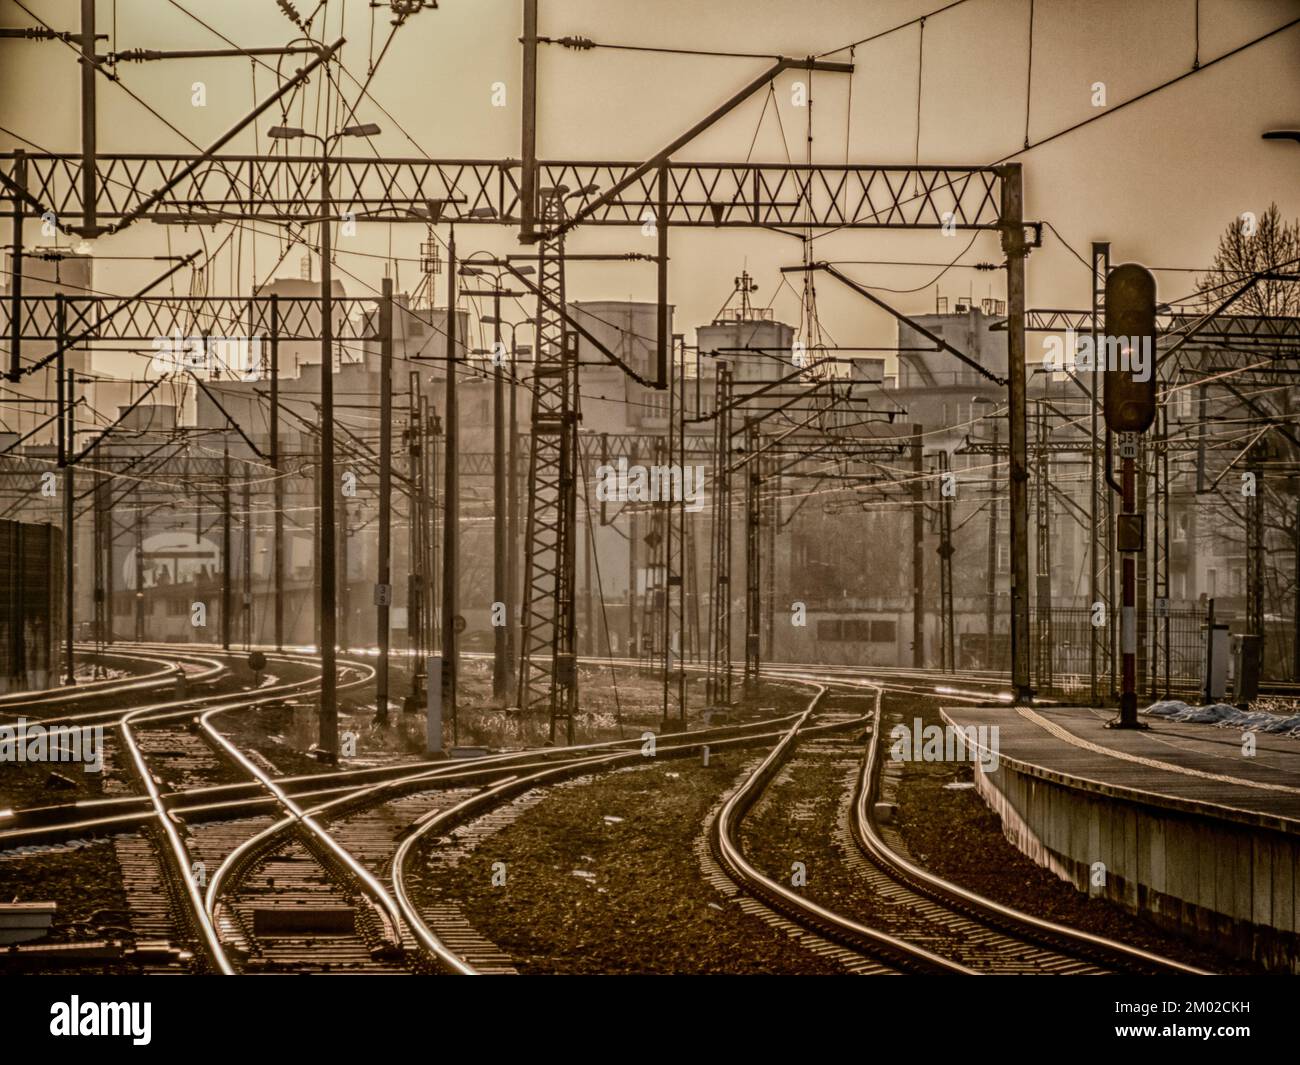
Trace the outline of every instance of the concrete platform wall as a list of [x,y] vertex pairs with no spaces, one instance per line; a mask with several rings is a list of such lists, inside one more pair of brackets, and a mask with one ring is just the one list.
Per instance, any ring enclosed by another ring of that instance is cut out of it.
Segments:
[[1067,782],[1005,756],[994,773],[975,772],[977,792],[1001,819],[1006,836],[1021,852],[1083,891],[1111,899],[1131,911],[1148,914],[1159,925],[1257,960],[1274,971],[1300,973],[1300,834],[1218,818],[1207,803],[1203,816],[1161,806],[1132,791],[1128,797],[1112,786],[1105,795],[1081,782]]

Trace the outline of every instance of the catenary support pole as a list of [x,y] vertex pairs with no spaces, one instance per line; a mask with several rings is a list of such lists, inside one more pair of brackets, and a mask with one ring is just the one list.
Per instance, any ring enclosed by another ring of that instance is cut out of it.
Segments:
[[324,761],[336,762],[338,754],[337,682],[336,661],[337,591],[335,501],[333,354],[333,329],[330,171],[327,146],[321,157],[321,206],[320,233],[321,283],[321,384],[320,483],[318,501],[319,526],[318,561],[319,646],[322,668],[318,749]]
[[913,595],[912,614],[912,665],[919,669],[925,667],[925,651],[924,628],[925,597],[924,592],[925,579],[923,546],[924,542],[924,480],[922,430],[920,425],[913,425],[910,445],[912,464],[911,484],[912,520],[912,591]]
[[444,482],[441,628],[443,663],[443,708],[451,716],[453,744],[458,744],[457,688],[458,676],[457,644],[459,515],[458,462],[459,423],[457,393],[457,268],[454,227],[449,234],[447,249],[447,294],[445,424]]
[[388,724],[390,635],[390,606],[392,599],[391,560],[391,534],[392,514],[391,491],[392,456],[392,369],[393,347],[393,279],[385,276],[382,283],[378,322],[380,346],[380,443],[379,518],[376,599],[377,642],[379,650],[376,679],[376,720],[382,725]]
[[[499,282],[493,290],[493,462],[493,604],[491,615],[493,630],[493,698],[503,705],[508,697],[509,670],[507,570],[509,566],[506,437],[505,370],[502,345],[500,287]],[[498,609],[504,611],[504,616],[498,619]]]
[[282,650],[284,641],[284,578],[285,570],[284,547],[285,496],[283,471],[281,465],[279,430],[279,341],[280,319],[278,296],[272,295],[270,302],[270,460],[273,471],[274,499],[273,561],[274,569],[274,642],[277,650]]
[[1011,610],[1010,618],[1013,696],[1016,703],[1032,703],[1033,693],[1030,682],[1030,645],[1027,440],[1025,316],[1025,259],[1027,252],[1023,222],[1023,190],[1021,164],[1007,164],[1002,167],[1001,209],[1002,247],[1006,255],[1007,285],[1008,379],[1010,464],[1009,470],[1011,582],[1010,594]]

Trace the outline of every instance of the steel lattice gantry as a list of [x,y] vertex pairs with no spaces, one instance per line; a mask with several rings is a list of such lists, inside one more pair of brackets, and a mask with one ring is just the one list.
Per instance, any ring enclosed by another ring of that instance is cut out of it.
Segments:
[[[573,719],[577,704],[576,634],[576,531],[578,387],[576,334],[571,332],[560,309],[565,307],[563,236],[542,241],[538,263],[539,285],[536,358],[534,362],[528,512],[526,525],[518,704],[523,711],[546,709],[550,719],[550,740],[555,741],[557,721],[564,721],[567,743],[573,744]],[[552,223],[562,221],[564,189],[553,188],[544,203],[543,220]]]
[[[1010,335],[1009,383],[1013,681],[1018,699],[1029,699],[1027,482],[1024,388],[1024,259],[1035,242],[1026,238],[1021,165],[912,167],[908,166],[676,162],[672,152],[771,76],[758,79],[685,136],[645,162],[458,160],[346,157],[334,159],[330,208],[361,221],[514,225],[533,213],[523,199],[542,201],[535,189],[575,189],[565,195],[566,218],[557,227],[640,225],[653,216],[660,232],[660,388],[668,341],[662,308],[666,286],[666,233],[669,227],[989,230],[999,233],[1006,258]],[[140,220],[215,224],[225,219],[302,222],[320,215],[319,160],[312,156],[167,155],[103,154],[86,164],[80,154],[0,153],[0,185],[21,218],[47,215],[69,232],[81,227],[111,233]],[[550,596],[565,594],[565,551],[573,550],[562,508],[531,513],[537,529],[556,540],[547,546],[557,564],[537,563],[535,582],[551,581]],[[566,630],[572,606],[552,597],[555,631],[551,670],[570,653]],[[536,440],[563,450],[563,426],[548,424],[545,404]],[[537,666],[521,668],[521,697],[542,677]],[[577,400],[562,372],[553,391],[567,414],[564,399]],[[526,589],[529,613],[540,601],[542,582]],[[563,370],[569,343],[562,335],[559,349],[548,343]],[[540,469],[546,470],[553,457],[539,455]],[[542,501],[551,486],[535,486]]]
[[[797,227],[997,229],[999,224],[1002,167],[927,167],[803,164],[668,162],[644,171],[588,215],[585,208],[645,166],[641,162],[539,161],[537,185],[583,190],[569,196],[568,212],[587,225],[642,226],[646,209],[659,213],[661,173],[670,225],[705,227]],[[211,155],[195,167],[195,155],[100,154],[95,158],[96,219],[109,228],[138,216],[211,222],[231,220],[304,221],[320,213],[319,160],[312,156]],[[430,203],[437,205],[438,221],[461,224],[517,224],[520,220],[521,163],[515,160],[441,160],[353,156],[332,158],[331,209],[363,220],[428,223]],[[0,153],[0,181],[6,197],[19,196],[29,219],[51,212],[61,226],[85,217],[81,155],[14,152]],[[154,190],[164,190],[156,202],[145,205]]]
[[[283,341],[320,341],[319,298],[279,296],[229,297],[143,295],[132,300],[123,297],[65,295],[62,299],[69,345],[87,340],[147,343],[159,338],[220,337],[278,338]],[[19,342],[54,341],[57,333],[55,322],[56,299],[53,295],[23,296],[18,300],[0,300],[0,335],[11,337],[16,302]],[[335,298],[337,339],[343,341],[377,340],[374,312],[379,296],[371,298]],[[418,312],[397,306],[396,313],[418,320]]]
[[[1230,342],[1236,346],[1275,346],[1280,343],[1300,344],[1300,319],[1286,316],[1259,316],[1239,314],[1222,314],[1196,329],[1206,316],[1182,311],[1157,314],[1157,327],[1161,338],[1172,342],[1193,331],[1198,340],[1208,344]],[[1071,330],[1080,334],[1091,333],[1093,311],[1068,309],[1032,309],[1026,311],[1026,332],[1062,333]],[[1099,251],[1100,265],[1108,267],[1109,261],[1104,252]],[[1099,247],[1108,249],[1109,245],[1102,243]]]

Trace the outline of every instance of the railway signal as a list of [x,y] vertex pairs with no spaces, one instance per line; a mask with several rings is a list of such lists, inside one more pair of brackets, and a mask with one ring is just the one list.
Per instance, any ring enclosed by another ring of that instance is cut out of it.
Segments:
[[1116,544],[1122,559],[1120,716],[1109,726],[1126,729],[1144,728],[1137,718],[1137,558],[1145,548],[1145,515],[1136,512],[1136,462],[1140,435],[1149,429],[1155,418],[1157,397],[1156,350],[1156,285],[1153,275],[1139,264],[1126,263],[1109,272],[1105,288],[1105,334],[1095,355],[1104,369],[1104,416],[1107,429],[1120,435],[1122,512],[1117,516]]
[[1145,267],[1128,262],[1112,270],[1107,278],[1105,292],[1105,334],[1095,355],[1104,371],[1104,415],[1107,428],[1114,432],[1146,432],[1155,419],[1157,396],[1156,353],[1156,285],[1154,277]]

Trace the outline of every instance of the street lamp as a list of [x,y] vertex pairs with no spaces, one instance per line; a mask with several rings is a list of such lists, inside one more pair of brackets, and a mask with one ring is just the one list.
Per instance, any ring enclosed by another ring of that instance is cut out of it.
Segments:
[[346,127],[326,136],[308,132],[300,127],[274,126],[266,134],[274,140],[311,139],[321,143],[320,182],[321,191],[319,252],[321,261],[321,442],[319,510],[320,518],[320,579],[318,593],[322,674],[318,753],[322,761],[337,762],[338,743],[336,646],[337,604],[337,563],[335,546],[333,348],[332,326],[331,215],[329,152],[333,142],[344,137],[371,137],[381,132],[374,122]]

